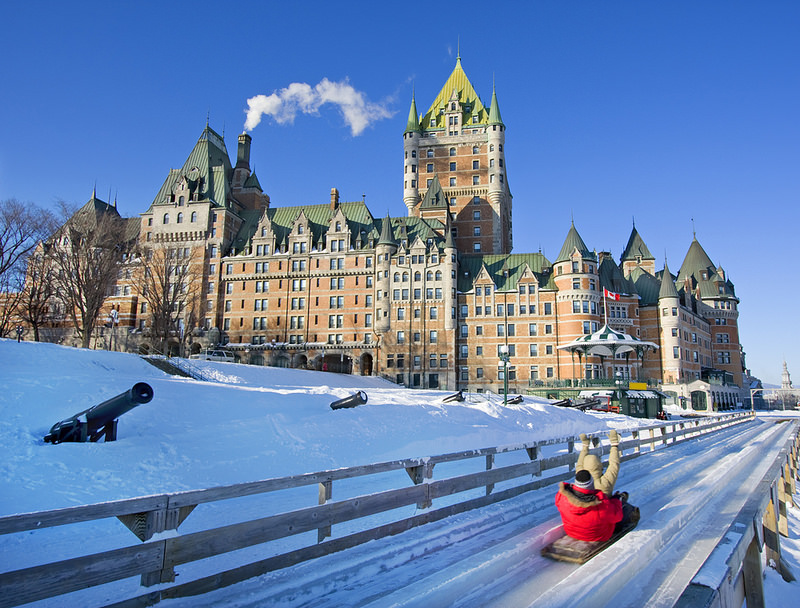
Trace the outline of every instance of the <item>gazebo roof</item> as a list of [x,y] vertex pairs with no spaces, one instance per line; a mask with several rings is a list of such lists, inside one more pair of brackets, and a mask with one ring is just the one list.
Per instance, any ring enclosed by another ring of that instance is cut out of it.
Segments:
[[559,346],[558,349],[582,353],[583,355],[612,356],[622,353],[634,352],[639,356],[650,349],[654,351],[659,348],[656,343],[643,341],[626,333],[611,329],[606,323],[597,331],[589,335],[580,336],[568,344]]

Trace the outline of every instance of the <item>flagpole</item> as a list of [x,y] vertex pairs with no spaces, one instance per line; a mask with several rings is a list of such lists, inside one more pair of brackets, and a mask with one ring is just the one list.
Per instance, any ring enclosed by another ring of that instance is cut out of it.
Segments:
[[606,300],[607,289],[605,288],[603,289],[604,305],[604,325],[608,326],[607,325],[607,298]]

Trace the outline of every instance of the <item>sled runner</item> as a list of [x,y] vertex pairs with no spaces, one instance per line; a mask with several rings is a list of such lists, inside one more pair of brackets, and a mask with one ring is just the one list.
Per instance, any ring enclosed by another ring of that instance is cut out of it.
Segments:
[[636,527],[639,520],[639,508],[634,506],[629,522],[618,531],[607,541],[598,541],[594,542],[578,540],[565,535],[543,548],[540,553],[546,557],[556,560],[582,564],[607,548]]

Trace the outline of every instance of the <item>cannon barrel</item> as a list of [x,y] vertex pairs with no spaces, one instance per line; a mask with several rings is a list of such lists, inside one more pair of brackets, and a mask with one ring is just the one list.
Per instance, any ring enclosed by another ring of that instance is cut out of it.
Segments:
[[359,405],[367,403],[367,394],[363,391],[358,391],[351,396],[332,402],[330,405],[331,409],[353,408]]
[[116,424],[118,418],[138,405],[150,402],[154,394],[152,387],[146,383],[138,382],[130,389],[114,397],[74,415],[55,424],[44,438],[44,442],[57,443],[68,441],[75,442],[96,441],[105,435],[105,441],[112,441],[116,439]]

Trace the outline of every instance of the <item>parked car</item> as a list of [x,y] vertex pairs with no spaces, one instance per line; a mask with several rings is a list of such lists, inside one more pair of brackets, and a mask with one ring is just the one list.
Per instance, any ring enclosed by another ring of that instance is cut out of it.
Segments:
[[191,355],[190,359],[215,361],[230,362],[235,362],[234,354],[228,351],[217,349],[207,350],[197,354]]

